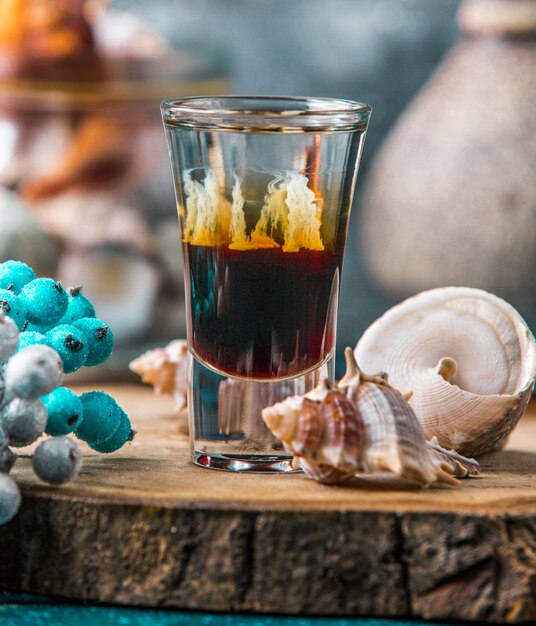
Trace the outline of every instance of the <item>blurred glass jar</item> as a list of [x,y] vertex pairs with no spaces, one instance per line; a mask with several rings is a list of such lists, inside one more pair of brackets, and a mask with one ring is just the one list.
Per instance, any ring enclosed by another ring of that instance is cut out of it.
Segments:
[[[175,202],[164,135],[159,114],[159,102],[167,96],[225,93],[227,89],[226,73],[219,58],[180,53],[172,58],[132,63],[107,63],[107,80],[74,81],[72,75],[66,81],[5,78],[0,80],[0,184],[4,189],[3,200],[28,215],[52,244],[47,259],[21,247],[18,258],[35,265],[36,273],[53,274],[67,286],[83,284],[86,295],[93,300],[98,315],[112,326],[117,341],[114,356],[97,375],[124,372],[130,359],[146,347],[184,334],[183,280]],[[0,261],[4,254],[0,240]],[[8,254],[15,256],[12,244]]]

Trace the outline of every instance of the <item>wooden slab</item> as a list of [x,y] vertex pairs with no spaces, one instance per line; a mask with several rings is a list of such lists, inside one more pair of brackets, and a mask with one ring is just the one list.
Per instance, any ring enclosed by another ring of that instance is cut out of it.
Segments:
[[194,467],[190,462],[186,437],[181,435],[171,399],[154,397],[148,388],[134,387],[107,387],[130,414],[138,434],[134,441],[113,455],[100,455],[84,447],[84,468],[76,481],[57,489],[35,480],[28,459],[19,459],[12,473],[22,486],[24,500],[18,516],[0,529],[0,585],[6,588],[112,603],[227,611],[254,611],[270,613],[425,617],[429,619],[466,619],[484,622],[516,622],[536,620],[536,409],[531,408],[514,434],[507,450],[485,458],[483,476],[465,481],[459,490],[441,486],[425,490],[384,479],[357,479],[342,487],[321,486],[298,474],[281,476],[235,475]]

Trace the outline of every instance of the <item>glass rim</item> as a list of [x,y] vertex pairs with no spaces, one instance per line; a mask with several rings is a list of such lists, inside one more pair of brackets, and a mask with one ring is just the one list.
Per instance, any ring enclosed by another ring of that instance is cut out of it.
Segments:
[[344,99],[313,97],[235,95],[201,96],[164,100],[161,104],[162,119],[166,125],[190,128],[227,130],[237,132],[295,132],[350,131],[365,130],[372,110],[369,104]]

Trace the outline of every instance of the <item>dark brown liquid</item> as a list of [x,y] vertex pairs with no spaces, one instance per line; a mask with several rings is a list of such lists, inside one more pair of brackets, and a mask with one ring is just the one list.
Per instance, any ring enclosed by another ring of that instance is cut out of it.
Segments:
[[297,375],[321,363],[334,348],[339,279],[342,261],[342,252],[301,250],[297,252],[284,252],[279,248],[247,250],[231,250],[227,246],[210,247],[185,244],[185,259],[190,280],[189,295],[191,309],[189,331],[193,349],[205,362],[226,374],[259,378]]

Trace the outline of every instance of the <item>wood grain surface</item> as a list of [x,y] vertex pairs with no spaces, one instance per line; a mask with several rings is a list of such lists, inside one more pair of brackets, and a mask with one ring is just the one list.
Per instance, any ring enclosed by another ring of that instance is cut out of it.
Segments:
[[0,585],[4,588],[121,604],[214,610],[319,615],[413,616],[429,619],[460,619],[484,622],[516,622],[536,620],[536,409],[531,407],[513,435],[507,449],[482,459],[483,475],[463,482],[459,489],[441,486],[423,490],[388,477],[358,478],[341,487],[321,486],[298,474],[280,476],[228,474],[195,467],[190,463],[187,441],[170,399],[153,396],[151,390],[136,386],[105,387],[129,413],[138,436],[118,452],[104,456],[84,447],[84,466],[77,480],[58,489],[42,484],[33,476],[29,459],[20,459],[12,472],[24,494],[21,512],[0,530]]

